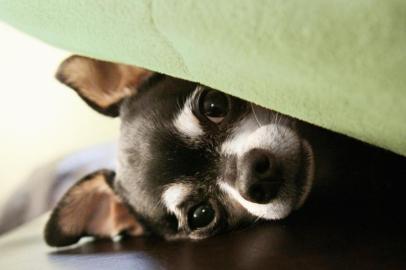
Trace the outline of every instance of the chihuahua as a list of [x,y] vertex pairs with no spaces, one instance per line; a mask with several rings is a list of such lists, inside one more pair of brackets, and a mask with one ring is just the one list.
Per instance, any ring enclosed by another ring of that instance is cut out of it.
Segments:
[[[57,79],[73,89],[92,108],[105,115],[122,118],[116,171],[106,170],[96,171],[78,182],[67,191],[53,211],[45,229],[45,241],[52,246],[63,246],[76,243],[82,236],[111,237],[121,234],[135,236],[153,234],[168,239],[202,239],[246,225],[259,220],[281,220],[302,207],[308,199],[322,197],[341,205],[347,202],[364,204],[365,198],[378,197],[393,182],[402,182],[406,177],[404,158],[344,136],[337,134],[229,95],[201,84],[157,73],[133,66],[102,61],[80,56],[72,56],[62,63],[57,73]],[[377,187],[372,178],[380,180]],[[355,194],[354,199],[349,194]]]

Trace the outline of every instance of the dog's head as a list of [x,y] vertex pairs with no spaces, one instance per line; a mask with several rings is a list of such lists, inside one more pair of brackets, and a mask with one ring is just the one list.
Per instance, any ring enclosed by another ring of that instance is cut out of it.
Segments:
[[46,229],[46,239],[49,244],[58,246],[75,243],[82,235],[110,236],[123,232],[138,235],[151,232],[169,239],[180,238],[200,239],[261,219],[273,220],[283,218],[302,205],[309,192],[313,176],[312,149],[296,130],[295,120],[272,111],[196,83],[167,76],[131,66],[100,61],[74,55],[62,64],[57,74],[58,79],[74,89],[92,107],[103,114],[121,117],[121,133],[119,142],[118,165],[116,174],[106,171],[99,171],[80,181],[67,192],[53,213]]

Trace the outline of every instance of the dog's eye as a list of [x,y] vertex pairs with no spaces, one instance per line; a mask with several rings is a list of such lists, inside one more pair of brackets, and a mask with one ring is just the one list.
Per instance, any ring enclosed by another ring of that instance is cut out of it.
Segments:
[[208,204],[204,203],[205,204],[200,204],[194,207],[189,211],[188,216],[188,223],[190,230],[194,230],[208,226],[214,219],[215,217],[215,212],[212,207]]
[[221,92],[214,90],[208,90],[203,93],[200,97],[199,103],[199,107],[200,113],[213,123],[218,124],[222,122],[227,114],[229,109],[229,104],[227,96]]

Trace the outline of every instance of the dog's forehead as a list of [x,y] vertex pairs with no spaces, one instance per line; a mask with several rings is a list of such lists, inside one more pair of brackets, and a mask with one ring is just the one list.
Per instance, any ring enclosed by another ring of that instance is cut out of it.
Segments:
[[156,122],[154,128],[157,124],[161,124],[165,121],[169,121],[178,110],[180,105],[185,101],[187,96],[191,94],[196,88],[196,83],[166,76],[162,76],[142,86],[137,95],[135,95],[125,100],[122,105],[120,114],[122,122],[144,119],[151,122]]
[[120,113],[122,122],[119,146],[119,159],[117,171],[117,180],[127,199],[137,212],[150,218],[163,217],[168,210],[162,196],[166,187],[172,183],[187,182],[198,184],[215,178],[215,160],[210,158],[211,153],[205,144],[191,146],[189,140],[184,137],[195,134],[198,127],[198,120],[194,128],[189,122],[194,120],[194,116],[188,103],[196,90],[197,84],[171,78],[167,78],[150,88],[141,91],[139,95],[129,99],[124,102]]
[[128,160],[130,166],[143,162],[143,168],[138,168],[147,179],[155,178],[158,174],[162,182],[153,183],[161,185],[172,179],[196,177],[196,174],[208,165],[206,161],[209,149],[205,143],[198,144],[190,142],[189,137],[203,135],[203,131],[192,111],[191,99],[196,91],[197,85],[183,80],[169,78],[161,82],[155,87],[146,90],[124,104],[124,113],[122,117],[121,138],[120,142],[121,152]]

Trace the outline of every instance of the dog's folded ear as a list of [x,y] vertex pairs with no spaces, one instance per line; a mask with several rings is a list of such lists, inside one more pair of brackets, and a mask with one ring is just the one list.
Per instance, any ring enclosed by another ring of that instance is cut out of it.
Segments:
[[109,238],[124,233],[135,236],[143,234],[143,228],[138,222],[128,207],[122,200],[113,190],[113,184],[115,173],[107,170],[100,170],[84,178],[74,185],[63,197],[53,211],[45,227],[45,241],[51,246],[59,247],[74,244],[83,236],[93,236],[101,238]]
[[123,98],[135,94],[137,89],[154,73],[145,69],[133,66],[103,61],[81,56],[75,55],[66,59],[60,66],[56,74],[56,79],[72,88],[94,109],[103,114],[114,117],[119,115],[119,106]]

